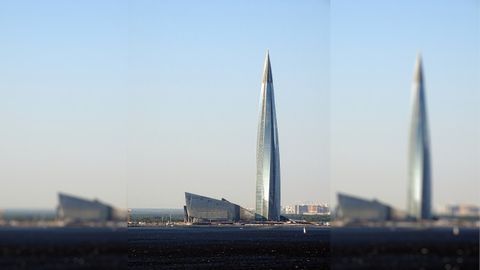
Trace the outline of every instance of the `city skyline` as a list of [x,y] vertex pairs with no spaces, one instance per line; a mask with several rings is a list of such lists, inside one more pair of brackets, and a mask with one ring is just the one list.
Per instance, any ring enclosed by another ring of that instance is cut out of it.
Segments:
[[408,184],[408,146],[411,115],[412,62],[420,50],[425,64],[425,76],[428,94],[429,126],[431,133],[433,193],[432,208],[436,209],[450,203],[468,203],[480,204],[480,174],[478,163],[480,159],[479,104],[480,75],[479,32],[479,2],[417,1],[388,2],[382,1],[362,1],[358,2],[334,1],[331,5],[331,59],[330,72],[331,76],[330,101],[330,187],[333,192],[340,191],[386,202],[397,209],[406,209]]
[[[235,3],[180,1],[106,1],[99,3],[92,1],[73,2],[1,1],[0,6],[0,56],[2,60],[0,67],[0,176],[2,183],[0,208],[55,207],[57,191],[104,200],[119,208],[181,207],[185,190],[215,198],[224,196],[244,207],[254,208],[256,122],[258,118],[258,86],[265,47],[274,55],[277,116],[281,131],[282,205],[305,200],[326,202],[333,206],[338,191],[386,201],[399,209],[405,209],[408,172],[408,131],[410,123],[410,95],[413,57],[420,49],[427,68],[428,106],[432,154],[432,209],[451,203],[480,203],[480,186],[479,71],[479,4],[474,1],[449,2],[445,1],[302,1],[295,4],[271,1]],[[265,16],[266,9],[274,16]]]

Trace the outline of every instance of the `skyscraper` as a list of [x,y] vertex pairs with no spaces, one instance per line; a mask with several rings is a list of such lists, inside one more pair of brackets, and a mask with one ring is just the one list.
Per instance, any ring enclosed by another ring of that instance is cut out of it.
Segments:
[[430,149],[430,143],[428,127],[426,102],[424,86],[422,60],[420,55],[417,56],[412,92],[412,114],[409,147],[408,196],[408,203],[407,210],[410,215],[418,219],[427,219],[431,217],[431,172]]
[[280,220],[280,165],[279,156],[278,135],[272,74],[270,60],[268,50],[265,60],[260,101],[260,111],[258,128],[257,147],[257,165],[256,188],[256,209],[257,219]]

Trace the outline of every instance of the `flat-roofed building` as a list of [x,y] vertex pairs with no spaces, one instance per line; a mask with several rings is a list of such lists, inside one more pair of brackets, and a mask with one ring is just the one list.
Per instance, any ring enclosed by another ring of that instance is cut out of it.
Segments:
[[286,214],[295,214],[295,206],[285,206],[283,209],[283,213]]
[[456,204],[454,205],[448,205],[446,208],[446,213],[451,216],[454,217],[479,217],[480,215],[480,207],[475,205],[463,204]]
[[300,204],[294,206],[295,211],[294,214],[301,215],[321,215],[330,214],[330,211],[328,205],[324,204]]

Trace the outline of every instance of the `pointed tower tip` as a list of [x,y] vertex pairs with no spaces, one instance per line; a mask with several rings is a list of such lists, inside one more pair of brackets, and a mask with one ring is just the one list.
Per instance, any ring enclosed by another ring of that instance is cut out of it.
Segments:
[[270,60],[269,54],[269,50],[267,48],[265,59],[264,69],[263,80],[262,80],[264,83],[271,82],[273,81],[272,76]]
[[417,63],[421,63],[422,61],[422,55],[421,51],[418,51],[417,54],[416,59]]
[[420,51],[418,51],[417,54],[415,66],[415,73],[414,80],[417,82],[421,82],[419,81],[423,80],[423,71],[422,56]]

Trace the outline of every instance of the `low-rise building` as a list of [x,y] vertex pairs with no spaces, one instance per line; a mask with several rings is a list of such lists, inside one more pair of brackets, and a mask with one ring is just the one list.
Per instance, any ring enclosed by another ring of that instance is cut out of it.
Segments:
[[97,200],[89,200],[69,195],[62,193],[58,194],[59,203],[57,209],[57,219],[64,222],[69,223],[96,222],[104,222],[118,220],[122,218],[118,211],[111,206],[107,204],[101,202]]
[[480,207],[475,205],[465,204],[456,204],[452,205],[447,205],[445,211],[446,214],[453,217],[479,217],[480,215]]
[[330,210],[327,204],[301,204],[299,205],[295,205],[295,210],[294,214],[301,215],[325,215],[330,213]]
[[185,219],[186,222],[194,223],[201,222],[227,222],[250,221],[255,221],[255,213],[236,204],[230,202],[223,198],[220,200],[186,192],[185,197],[186,203],[184,207]]
[[336,214],[336,218],[341,220],[348,221],[377,221],[375,222],[383,221],[392,220],[392,207],[376,200],[377,199],[369,200],[360,198],[349,195],[339,193],[337,196],[338,202]]

